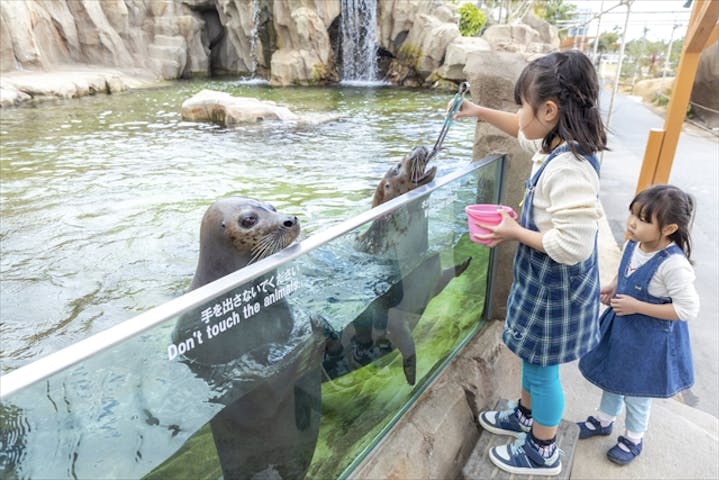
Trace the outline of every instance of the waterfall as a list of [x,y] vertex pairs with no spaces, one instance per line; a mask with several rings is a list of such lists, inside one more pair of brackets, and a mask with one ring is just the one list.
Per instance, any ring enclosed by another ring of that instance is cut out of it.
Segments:
[[372,82],[376,81],[376,58],[377,44],[376,40],[377,10],[377,0],[341,0],[342,64],[342,81],[351,81]]
[[259,35],[258,31],[259,29],[259,19],[260,9],[259,0],[253,0],[252,5],[252,23],[250,35],[250,44],[249,46],[251,61],[250,69],[252,78],[256,77],[257,63],[258,65],[257,54],[257,43]]
[[252,0],[252,7],[251,26],[249,36],[249,56],[250,54],[249,76],[238,80],[236,84],[264,84],[268,83],[267,80],[257,76],[258,60],[258,50],[260,50],[259,54],[262,54],[259,43],[260,39],[259,34],[261,9],[260,0]]

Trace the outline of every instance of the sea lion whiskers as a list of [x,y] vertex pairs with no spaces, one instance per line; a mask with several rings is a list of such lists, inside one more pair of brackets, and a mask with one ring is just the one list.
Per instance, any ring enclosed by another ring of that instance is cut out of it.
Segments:
[[289,245],[292,242],[288,242],[288,236],[284,234],[280,229],[276,231],[270,232],[258,240],[256,244],[251,251],[252,256],[250,259],[249,263],[253,263],[256,261],[271,255],[279,251]]
[[410,177],[413,183],[418,183],[425,174],[425,169],[428,162],[428,157],[426,148],[422,147],[414,147],[410,153]]

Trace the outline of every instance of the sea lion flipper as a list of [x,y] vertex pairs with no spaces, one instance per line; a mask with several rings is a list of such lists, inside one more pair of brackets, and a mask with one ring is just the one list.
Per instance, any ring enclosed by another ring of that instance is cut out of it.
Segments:
[[456,277],[462,274],[469,266],[472,259],[471,255],[470,257],[468,257],[462,262],[454,266],[454,276]]
[[416,323],[416,319],[411,318],[418,316],[410,313],[394,309],[389,311],[388,320],[388,330],[387,335],[393,345],[400,351],[403,361],[403,368],[406,379],[409,385],[414,385],[416,376],[416,352],[414,340],[409,325]]
[[403,370],[407,381],[409,385],[414,386],[416,379],[416,355],[412,355],[406,358],[403,358]]
[[472,258],[471,256],[464,260],[464,261],[442,270],[440,277],[435,286],[432,296],[433,297],[439,294],[447,285],[452,279],[462,274],[468,268]]

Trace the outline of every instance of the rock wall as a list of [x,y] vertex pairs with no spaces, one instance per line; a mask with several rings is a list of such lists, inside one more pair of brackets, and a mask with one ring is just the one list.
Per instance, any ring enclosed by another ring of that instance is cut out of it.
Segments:
[[145,68],[163,80],[218,73],[248,74],[267,66],[263,60],[261,42],[255,40],[253,18],[259,18],[262,7],[268,8],[269,0],[59,0],[51,2],[35,0],[0,2],[0,21],[2,25],[2,46],[0,50],[0,69],[4,72],[19,70],[52,70],[58,67],[77,64],[121,68]]
[[[341,0],[24,0],[0,2],[0,72],[7,73],[68,70],[69,66],[140,70],[160,80],[223,74],[259,76],[278,86],[334,83],[340,79],[337,65]],[[457,27],[456,5],[448,0],[377,0],[379,54],[385,61],[381,73],[396,84],[411,86],[450,84],[464,80],[463,67],[470,55],[493,48],[528,54],[553,50],[559,45],[556,29],[530,16],[520,25],[490,27],[483,38],[462,38]]]

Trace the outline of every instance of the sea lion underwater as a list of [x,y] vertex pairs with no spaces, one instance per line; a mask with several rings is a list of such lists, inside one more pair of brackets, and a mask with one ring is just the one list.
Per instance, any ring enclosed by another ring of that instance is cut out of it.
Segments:
[[[471,257],[449,268],[442,269],[439,254],[432,254],[418,263],[416,267],[404,274],[382,295],[377,298],[340,332],[334,330],[327,320],[316,314],[312,319],[315,328],[322,331],[326,338],[323,363],[324,380],[333,379],[366,365],[397,348],[402,356],[405,377],[409,385],[414,385],[416,378],[416,354],[412,331],[431,299],[443,290],[452,278],[463,273],[469,265]],[[428,224],[422,199],[418,200],[386,217],[374,221],[366,231],[357,237],[355,247],[366,253],[390,258],[396,271],[400,271],[403,265],[423,257],[428,249]],[[414,148],[386,172],[376,188],[372,203],[373,208],[432,181],[436,174],[436,167],[426,168],[432,156],[428,148],[420,146]]]
[[[299,335],[288,303],[282,298],[247,318],[236,312],[224,314],[225,326],[224,332],[205,339],[183,355],[183,360],[197,376],[206,380],[216,395],[211,401],[226,406],[209,422],[224,477],[228,479],[249,478],[303,478],[313,455],[319,428],[321,374],[318,366],[321,359],[316,337]],[[233,197],[218,200],[208,208],[202,219],[199,257],[191,288],[195,289],[288,247],[299,236],[300,226],[297,217],[280,214],[271,205],[249,198]],[[175,343],[219,324],[222,320],[203,322],[201,313],[221,301],[270,280],[275,272],[270,272],[252,282],[252,287],[245,285],[180,318],[172,332]]]

